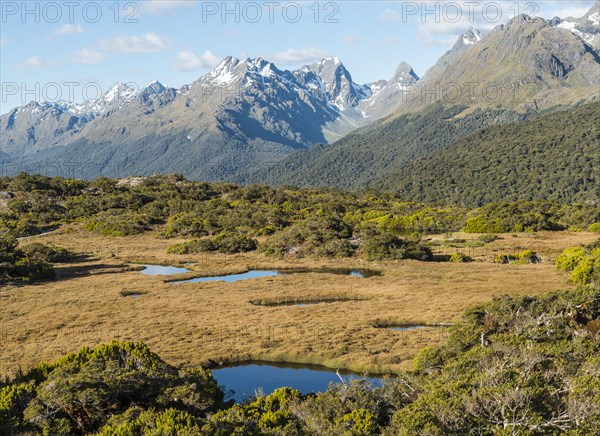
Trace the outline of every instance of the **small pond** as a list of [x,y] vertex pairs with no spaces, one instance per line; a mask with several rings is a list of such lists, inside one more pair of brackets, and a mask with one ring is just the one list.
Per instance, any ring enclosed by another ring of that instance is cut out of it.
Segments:
[[402,331],[419,329],[428,328],[437,328],[448,327],[451,325],[449,324],[404,324],[406,325],[401,325],[384,327],[384,328],[392,330]]
[[291,269],[289,270],[251,270],[245,273],[224,275],[218,276],[202,277],[186,280],[170,282],[173,284],[190,283],[197,283],[217,281],[233,282],[250,279],[275,276],[308,273],[324,273],[342,275],[348,275],[363,278],[370,277],[381,274],[377,271],[365,270],[341,269]]
[[364,301],[366,298],[352,297],[345,298],[341,297],[341,298],[322,299],[308,300],[286,301],[272,301],[274,302],[266,301],[250,301],[250,303],[257,306],[272,307],[289,306],[302,307],[306,307],[310,305],[338,303],[342,302]]
[[153,265],[142,265],[146,269],[139,271],[143,274],[148,275],[169,275],[180,274],[189,272],[189,270],[185,268],[171,266]]
[[323,268],[321,269],[296,269],[284,270],[278,271],[283,275],[295,274],[310,273],[322,273],[340,275],[352,276],[362,278],[367,278],[381,275],[380,271],[365,269],[355,269],[333,268]]
[[[212,370],[213,374],[219,385],[227,391],[231,390],[235,391],[233,398],[238,402],[255,395],[255,391],[260,388],[268,395],[278,388],[287,386],[306,394],[312,392],[322,392],[326,390],[331,382],[340,384],[340,380],[333,369],[310,365],[283,364],[251,362],[244,364],[217,368]],[[362,376],[345,371],[339,371],[346,382],[351,379],[361,379]],[[365,379],[374,386],[380,386],[382,378],[376,377],[369,377]]]
[[275,276],[279,275],[279,272],[275,271],[257,270],[252,270],[245,273],[225,275],[221,276],[217,276],[203,277],[180,281],[175,281],[171,282],[172,284],[191,283],[209,282],[216,281],[234,282],[242,280],[264,277]]

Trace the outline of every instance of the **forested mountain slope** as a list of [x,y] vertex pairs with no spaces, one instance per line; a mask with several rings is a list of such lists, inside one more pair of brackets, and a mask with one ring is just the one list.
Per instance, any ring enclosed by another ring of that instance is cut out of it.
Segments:
[[405,165],[395,172],[378,179],[374,184],[382,188],[399,192],[401,196],[417,201],[439,202],[475,206],[494,201],[511,201],[521,199],[553,199],[566,202],[600,202],[600,104],[598,102],[567,111],[547,115],[518,124],[485,128],[463,139],[436,154]]
[[385,120],[362,129],[331,145],[316,145],[307,150],[299,151],[266,169],[258,171],[243,178],[247,182],[261,182],[278,185],[315,186],[325,185],[343,188],[358,189],[373,186],[373,180],[382,178],[405,163],[428,155],[468,135],[485,126],[522,121],[532,114],[518,114],[512,111],[487,109],[478,111],[462,117],[457,117],[466,107],[460,106],[446,108],[439,103],[415,114],[407,114],[392,120]]

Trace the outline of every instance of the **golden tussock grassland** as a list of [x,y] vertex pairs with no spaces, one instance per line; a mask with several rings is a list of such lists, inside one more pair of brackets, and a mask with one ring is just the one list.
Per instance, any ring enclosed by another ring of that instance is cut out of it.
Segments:
[[[56,244],[86,255],[76,262],[56,265],[57,279],[50,282],[0,287],[0,374],[4,376],[26,369],[42,360],[51,360],[85,345],[92,346],[113,339],[143,341],[171,364],[182,366],[253,360],[281,361],[318,364],[369,373],[386,372],[410,368],[412,359],[420,349],[443,342],[448,331],[442,327],[398,331],[374,326],[413,323],[431,324],[456,322],[466,308],[488,301],[494,296],[505,294],[536,294],[571,287],[565,275],[554,268],[553,260],[565,247],[592,242],[598,236],[590,233],[551,232],[506,234],[487,246],[474,250],[475,262],[464,263],[401,261],[380,263],[357,260],[273,259],[254,253],[243,255],[167,255],[167,246],[182,241],[157,239],[152,233],[123,238],[96,236],[75,224],[30,240]],[[366,278],[312,272],[260,278],[232,283],[218,282],[175,284],[167,283],[173,276],[147,276],[140,273],[138,263],[173,265],[191,264],[189,277],[245,272],[250,269],[303,268],[366,268],[380,270],[383,275]],[[537,250],[543,263],[524,265],[501,265],[492,263],[496,252],[509,253],[526,249]],[[331,301],[303,306],[256,304],[299,301],[314,303],[319,300]],[[455,234],[458,238],[475,239],[477,235]],[[457,249],[447,249],[445,254],[453,254]]]

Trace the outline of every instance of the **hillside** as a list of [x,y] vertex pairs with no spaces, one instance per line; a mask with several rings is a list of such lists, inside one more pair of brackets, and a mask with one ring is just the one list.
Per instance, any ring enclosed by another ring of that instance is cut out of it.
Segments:
[[[407,102],[398,113],[409,113],[424,107],[433,102],[444,102],[448,104],[466,104],[471,107],[486,108],[502,107],[522,111],[532,108],[547,109],[557,105],[584,101],[593,95],[598,96],[598,85],[600,81],[600,57],[596,49],[577,34],[556,25],[554,21],[525,15],[519,15],[504,25],[498,26],[481,38],[464,47],[461,41],[432,67],[408,94]],[[590,23],[590,28],[600,30],[600,25]]]
[[600,195],[600,103],[594,103],[571,110],[547,115],[518,124],[488,127],[461,140],[436,154],[405,165],[397,171],[376,180],[373,184],[382,188],[392,190],[411,200],[448,203],[475,206],[499,200],[509,201],[521,199],[551,199],[567,202],[598,202]]
[[485,126],[522,121],[532,114],[520,114],[500,109],[490,109],[480,110],[463,117],[457,117],[466,107],[461,106],[447,108],[437,104],[415,114],[407,114],[392,120],[384,120],[362,129],[331,145],[316,145],[307,150],[301,150],[286,158],[265,170],[260,170],[243,178],[247,182],[262,182],[276,185],[315,186],[324,185],[350,189],[359,189],[373,186],[373,180],[385,178],[387,174],[409,161],[423,157],[445,147]]

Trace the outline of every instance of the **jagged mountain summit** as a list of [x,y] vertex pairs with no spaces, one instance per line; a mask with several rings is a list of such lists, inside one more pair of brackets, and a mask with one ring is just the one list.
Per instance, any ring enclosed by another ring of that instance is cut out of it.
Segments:
[[[192,176],[213,179],[232,177],[245,165],[275,161],[294,150],[332,141],[387,114],[393,107],[386,102],[381,108],[372,100],[380,93],[384,93],[399,80],[396,76],[389,82],[381,81],[368,85],[357,84],[339,58],[331,57],[293,71],[282,70],[264,58],[240,59],[228,56],[214,70],[188,85],[175,89],[154,81],[139,89],[126,84],[116,84],[99,98],[79,104],[63,102],[36,102],[14,109],[0,118],[0,149],[14,161],[60,160],[67,156],[74,160],[91,154],[102,174],[115,175],[124,169],[141,173],[180,171]],[[411,81],[418,79],[410,67],[405,65],[400,69],[412,72]],[[365,100],[371,103],[368,111],[361,105]]]
[[[499,25],[484,36],[474,29],[459,37],[453,48],[441,57],[438,61],[408,93],[407,104],[402,106],[400,113],[406,113],[423,108],[438,101],[448,105],[464,104],[470,107],[507,107],[521,111],[547,108],[561,104],[570,104],[597,97],[600,84],[600,57],[598,52],[576,32],[564,29],[554,21],[520,14],[505,25]],[[587,13],[587,17],[594,17],[595,13]]]
[[378,85],[377,91],[373,93],[368,99],[362,100],[359,104],[359,108],[366,116],[376,120],[398,109],[405,101],[404,97],[409,89],[419,81],[419,78],[410,65],[403,61],[396,70],[394,75],[391,80],[383,84]]
[[89,100],[80,104],[64,101],[33,101],[23,106],[15,108],[0,118],[0,131],[2,135],[0,141],[0,147],[6,155],[22,155],[30,153],[34,153],[52,146],[58,142],[67,141],[79,133],[84,126],[106,112],[114,109],[137,98],[140,92],[134,88],[125,84],[116,84],[103,95],[97,99]]

